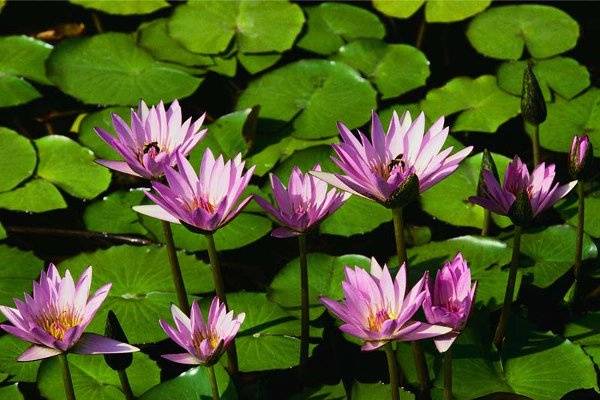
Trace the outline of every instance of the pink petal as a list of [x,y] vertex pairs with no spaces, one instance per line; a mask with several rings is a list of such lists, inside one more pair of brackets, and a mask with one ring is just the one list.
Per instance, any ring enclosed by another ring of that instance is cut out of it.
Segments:
[[193,365],[199,365],[203,363],[199,360],[199,359],[192,355],[188,353],[179,353],[177,354],[166,354],[162,355],[162,357],[173,362],[182,364]]
[[126,162],[122,161],[106,160],[101,159],[97,159],[95,162],[106,167],[113,170],[127,174],[136,176],[140,176],[139,174],[132,170],[130,166]]
[[452,333],[451,334],[445,335],[442,337],[436,338],[434,339],[434,343],[437,349],[440,353],[443,353],[447,351],[454,342],[458,336],[458,334]]
[[35,361],[55,356],[62,353],[62,350],[47,347],[43,346],[33,345],[30,347],[16,359],[21,362]]
[[294,237],[300,235],[300,233],[290,229],[286,227],[279,227],[272,230],[271,234],[272,236],[278,238],[285,238]]
[[102,354],[125,353],[130,353],[140,351],[137,347],[108,338],[100,335],[89,333],[84,333],[76,345],[71,350],[78,354]]
[[165,210],[161,207],[157,205],[142,205],[140,206],[136,206],[132,207],[134,211],[138,212],[138,213],[169,222],[174,223],[180,224],[180,221]]

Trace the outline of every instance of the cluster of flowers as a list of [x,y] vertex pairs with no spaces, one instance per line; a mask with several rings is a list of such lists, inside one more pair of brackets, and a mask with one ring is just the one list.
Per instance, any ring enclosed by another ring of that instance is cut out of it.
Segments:
[[[280,224],[271,234],[281,238],[305,234],[338,209],[352,194],[373,200],[391,209],[400,209],[457,169],[460,162],[472,151],[471,146],[452,154],[452,147],[443,148],[449,132],[442,117],[425,130],[425,117],[422,112],[413,122],[408,112],[401,117],[394,113],[386,133],[376,113],[372,114],[370,139],[360,132],[358,139],[342,123],[338,126],[342,141],[332,146],[336,155],[333,159],[341,173],[326,173],[317,165],[307,174],[294,167],[286,187],[275,175],[270,175],[274,204],[257,196],[257,203]],[[251,200],[252,195],[240,200],[252,176],[253,167],[245,171],[241,153],[229,161],[205,149],[198,174],[185,157],[208,131],[200,129],[204,118],[183,121],[179,105],[176,100],[167,111],[162,103],[150,108],[143,102],[131,114],[131,124],[127,124],[118,115],[113,115],[113,124],[118,136],[114,137],[102,129],[96,129],[100,137],[120,153],[124,161],[98,161],[103,165],[118,171],[142,177],[151,181],[153,190],[145,193],[155,204],[136,206],[136,211],[165,221],[182,224],[195,232],[211,234],[233,220]],[[464,328],[474,302],[476,283],[472,282],[470,269],[459,252],[454,259],[445,263],[432,281],[427,273],[408,291],[407,286],[407,266],[403,259],[394,279],[386,265],[382,267],[372,258],[370,273],[361,268],[346,267],[342,302],[322,297],[321,302],[342,321],[341,330],[364,341],[363,350],[375,350],[392,341],[410,341],[433,338],[439,351],[445,352]],[[38,360],[67,352],[90,354],[135,352],[136,347],[102,336],[83,332],[109,293],[110,284],[103,286],[89,299],[92,271],[89,267],[75,284],[68,270],[62,277],[52,263],[23,301],[15,300],[16,308],[0,307],[10,324],[0,325],[2,329],[32,344],[18,359],[22,361]],[[483,171],[483,191],[469,200],[496,213],[509,216],[515,224],[527,223],[567,194],[577,182],[561,185],[554,182],[555,167],[542,163],[531,173],[516,156],[507,168],[502,186],[492,171]],[[189,316],[175,305],[172,309],[175,328],[160,320],[161,326],[169,337],[184,349],[184,353],[163,355],[169,360],[185,364],[212,365],[232,343],[244,319],[244,313],[236,315],[226,309],[226,302],[215,296],[205,321],[197,301],[192,304]],[[588,156],[590,146],[588,137],[575,137],[570,157],[572,168],[578,172]],[[427,322],[415,321],[414,315],[422,307]]]

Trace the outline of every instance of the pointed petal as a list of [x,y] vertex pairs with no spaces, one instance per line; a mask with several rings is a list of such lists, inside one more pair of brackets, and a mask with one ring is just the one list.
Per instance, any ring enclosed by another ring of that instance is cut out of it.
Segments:
[[182,364],[191,365],[201,365],[202,363],[199,359],[192,355],[188,353],[179,353],[175,354],[166,354],[162,355],[162,357],[173,362]]
[[55,356],[62,353],[62,350],[47,347],[43,346],[33,345],[30,347],[17,358],[18,361],[23,362],[31,361],[35,361]]
[[134,211],[151,217],[166,221],[173,223],[180,224],[180,221],[165,210],[161,207],[157,205],[143,205],[137,206],[132,207]]
[[100,335],[89,333],[84,333],[76,345],[71,350],[78,354],[102,354],[125,353],[130,353],[140,351],[137,347],[108,338]]

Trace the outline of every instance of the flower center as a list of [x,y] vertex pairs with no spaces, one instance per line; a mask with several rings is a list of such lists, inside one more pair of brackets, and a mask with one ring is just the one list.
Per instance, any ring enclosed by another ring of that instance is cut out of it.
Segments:
[[390,176],[394,173],[398,173],[403,174],[406,169],[406,164],[403,159],[403,154],[399,154],[393,159],[387,163],[383,162],[377,163],[372,165],[371,168],[372,171],[383,178],[383,179],[388,180]]
[[215,206],[213,205],[208,201],[201,198],[194,198],[192,202],[188,203],[188,207],[190,211],[194,211],[198,209],[202,209],[210,213],[214,213],[215,209]]
[[158,146],[158,142],[154,141],[144,145],[143,152],[144,154],[148,154],[149,153],[153,156],[154,156],[159,153],[160,153],[160,147]]
[[39,326],[43,328],[48,334],[61,341],[68,330],[80,324],[81,318],[71,311],[63,310],[59,312],[41,316],[37,321]]
[[395,318],[392,312],[391,314],[386,310],[380,310],[371,314],[368,318],[368,325],[370,330],[377,332],[381,331],[382,326],[385,321]]
[[200,354],[202,353],[201,348],[201,343],[206,339],[208,339],[210,345],[212,350],[216,349],[218,347],[220,340],[217,336],[212,334],[208,337],[202,336],[204,335],[200,332],[195,332],[192,337],[192,345],[199,355]]

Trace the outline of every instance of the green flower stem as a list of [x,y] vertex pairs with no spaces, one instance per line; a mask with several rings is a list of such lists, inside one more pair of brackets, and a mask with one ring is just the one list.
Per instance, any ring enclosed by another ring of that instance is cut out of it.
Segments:
[[[218,253],[216,248],[213,234],[206,234],[205,236],[208,247],[208,251],[215,290],[217,295],[227,308],[229,311],[225,290]],[[238,368],[237,350],[236,349],[235,340],[233,340],[227,350],[228,360],[228,367],[230,374],[237,374]]]
[[134,400],[135,398],[129,380],[127,373],[125,369],[121,370],[118,370],[118,373],[121,385],[123,392],[124,393],[127,400]]
[[179,306],[184,313],[188,314],[190,309],[189,302],[185,287],[181,270],[176,251],[171,228],[170,223],[166,221],[161,221],[164,236],[168,253],[169,261],[171,269],[171,273],[173,282],[177,295]]
[[207,367],[208,372],[211,386],[212,394],[212,399],[215,400],[220,400],[220,398],[217,380],[216,379],[216,375],[214,370],[214,366],[211,366]]
[[398,258],[398,265],[401,265],[402,263],[407,261],[406,245],[404,235],[404,231],[403,208],[401,207],[392,209],[393,220],[395,236],[395,240],[396,250]]
[[298,238],[299,247],[300,265],[301,298],[301,333],[300,356],[300,367],[302,372],[305,369],[308,358],[309,342],[308,344],[309,336],[309,292],[308,273],[307,260],[306,235],[302,234]]
[[425,399],[430,399],[429,384],[429,373],[424,353],[421,346],[420,342],[414,340],[411,344],[419,385],[420,397],[418,398]]
[[490,231],[491,221],[491,211],[485,208],[484,209],[484,215],[483,224],[481,232],[481,236],[488,236]]
[[387,360],[391,391],[391,400],[399,400],[400,398],[399,392],[398,371],[397,363],[394,350],[393,350],[391,342],[388,342],[383,348],[385,352]]
[[58,356],[62,366],[62,371],[63,381],[65,393],[65,400],[76,400],[71,374],[67,357],[67,353],[62,353]]
[[574,277],[575,281],[574,283],[575,287],[573,299],[577,303],[580,293],[581,277],[582,255],[584,228],[585,205],[584,190],[582,182],[577,183],[578,205],[578,217],[577,234],[576,249],[574,265]]
[[444,353],[443,362],[444,391],[443,389],[444,400],[453,400],[452,389],[452,349],[450,348]]
[[540,162],[540,151],[539,130],[539,125],[533,125],[534,130],[532,140],[532,145],[533,157],[534,169]]
[[520,247],[522,227],[515,224],[513,242],[513,249],[509,275],[500,318],[494,337],[493,341],[497,348],[500,348],[503,342],[509,317],[513,296],[514,298],[514,291],[519,263]]

